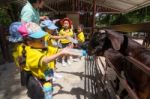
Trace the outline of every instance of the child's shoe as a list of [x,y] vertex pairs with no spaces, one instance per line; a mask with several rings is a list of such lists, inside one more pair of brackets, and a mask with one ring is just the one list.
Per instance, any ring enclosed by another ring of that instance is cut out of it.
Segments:
[[62,65],[63,67],[67,66],[67,63],[64,61],[62,61]]
[[71,61],[68,59],[67,61],[68,65],[71,65]]

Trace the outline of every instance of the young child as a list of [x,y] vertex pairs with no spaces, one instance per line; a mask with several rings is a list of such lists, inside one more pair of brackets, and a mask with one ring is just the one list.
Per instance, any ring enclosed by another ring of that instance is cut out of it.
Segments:
[[18,33],[18,29],[21,25],[21,22],[15,22],[11,24],[9,28],[9,32],[10,34],[8,38],[9,41],[12,42],[13,45],[13,49],[12,53],[14,60],[15,63],[18,68],[17,70],[19,70],[21,78],[21,84],[22,86],[26,86],[26,85],[28,81],[28,79],[30,75],[30,71],[28,67],[25,67],[25,56],[26,58],[25,54],[25,50],[29,48],[27,46],[25,49],[25,45],[23,43],[23,39],[19,32]]
[[76,38],[78,41],[79,45],[78,46],[82,45],[84,43],[85,39],[83,31],[83,26],[82,25],[78,25],[77,28],[77,34]]
[[47,82],[51,82],[51,73],[52,75],[51,68],[51,64],[53,64],[55,59],[64,55],[70,55],[69,51],[68,53],[68,48],[65,48],[61,50],[53,47],[49,47],[45,46],[45,42],[44,38],[46,34],[37,24],[30,22],[31,23],[22,24],[24,25],[20,26],[18,30],[23,37],[25,46],[25,67],[27,67],[31,73],[31,76],[30,76],[27,84],[28,94],[31,98],[32,99],[43,99],[44,97],[44,93],[42,89],[43,84]]
[[[67,36],[56,36],[56,29],[58,29],[58,27],[50,20],[45,20],[41,22],[40,26],[43,27],[43,28],[47,33],[46,37],[45,35],[45,40],[48,46],[57,48],[60,47],[61,47],[59,43],[58,44],[57,40],[65,38]],[[55,79],[63,77],[57,73],[54,72],[54,76],[53,81],[55,81]],[[56,65],[56,60],[54,64],[52,65],[54,66],[51,66],[54,71],[55,71],[56,68],[55,63]]]
[[67,37],[65,36],[57,36],[56,34],[58,27],[50,20],[45,20],[43,21],[42,21],[40,25],[47,33],[47,35],[45,37],[45,41],[46,41],[48,46],[56,47],[60,47],[60,46],[57,41],[57,40],[62,39]]
[[[75,39],[77,39],[78,43],[76,44],[74,44],[74,48],[81,49],[82,49],[82,46],[85,41],[85,39],[83,31],[83,25],[78,25],[76,29],[75,30]],[[75,57],[71,60],[76,61],[80,60],[79,59]]]
[[[61,20],[62,29],[60,30],[59,35],[62,36],[68,36],[69,38],[69,36],[72,37],[73,37],[72,23],[72,22],[69,18],[65,18]],[[62,45],[63,49],[64,48],[71,45],[71,41],[65,38],[66,39],[60,39],[60,41]],[[69,61],[69,57],[63,57],[62,60],[62,66],[66,66],[67,65],[65,61],[65,59],[70,66],[71,62]]]

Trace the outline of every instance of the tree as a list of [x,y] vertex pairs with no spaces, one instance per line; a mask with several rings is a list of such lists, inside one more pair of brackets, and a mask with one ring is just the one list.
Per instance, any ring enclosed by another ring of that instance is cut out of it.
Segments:
[[11,18],[10,17],[7,13],[7,10],[2,8],[0,8],[0,24],[8,26],[11,22]]
[[97,22],[96,24],[100,26],[106,26],[113,25],[126,24],[130,24],[141,23],[150,21],[150,6],[143,8],[135,11],[124,14],[111,14],[99,15],[99,17],[98,17],[96,22]]
[[22,8],[26,1],[27,0],[22,0],[21,2],[15,1],[15,0],[11,2],[8,0],[7,0],[3,2],[8,2],[4,4],[5,5],[0,6],[0,24],[2,24],[8,26],[11,22],[18,21],[19,21],[20,17],[20,13]]

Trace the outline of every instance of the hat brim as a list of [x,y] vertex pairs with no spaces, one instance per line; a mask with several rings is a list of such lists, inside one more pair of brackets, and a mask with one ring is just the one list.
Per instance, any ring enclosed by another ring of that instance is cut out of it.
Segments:
[[35,33],[32,33],[28,35],[29,37],[37,39],[40,38],[44,37],[47,33],[41,30]]
[[58,28],[57,26],[53,25],[50,26],[46,28],[53,30],[54,30]]

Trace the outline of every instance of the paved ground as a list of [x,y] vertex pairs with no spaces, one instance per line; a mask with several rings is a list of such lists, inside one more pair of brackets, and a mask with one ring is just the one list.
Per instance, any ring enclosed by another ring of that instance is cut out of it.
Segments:
[[15,65],[12,63],[8,64],[0,65],[0,99],[30,99],[26,96],[26,92],[25,88],[21,87],[20,82],[20,76],[17,70],[16,69]]
[[[83,57],[81,60],[77,62],[73,62],[71,66],[62,67],[60,63],[57,63],[57,72],[63,76],[61,79],[56,80],[56,81],[54,84],[54,95],[53,99],[86,99],[95,99],[92,93],[93,92],[88,91],[87,89],[91,90],[89,89],[91,88],[85,88],[91,86],[89,82],[88,83],[88,84],[85,83],[85,79],[88,79],[89,81],[88,75],[85,74],[85,61]],[[29,99],[26,94],[26,92],[27,92],[25,88],[21,87],[20,82],[20,76],[14,64],[15,63],[10,63],[12,64],[8,64],[0,65],[0,99]]]
[[[93,98],[92,98],[92,94],[86,91],[85,88],[85,78],[87,75],[85,73],[85,61],[83,57],[81,60],[77,62],[73,62],[71,66],[62,67],[60,63],[57,64],[58,70],[57,68],[57,72],[62,75],[63,75],[63,78],[60,79],[56,81],[56,86],[54,82],[54,95],[53,99],[60,99],[60,97],[63,97],[63,99],[84,99],[84,97],[87,97],[87,99],[95,99]],[[62,89],[59,88],[63,87],[62,88]]]

